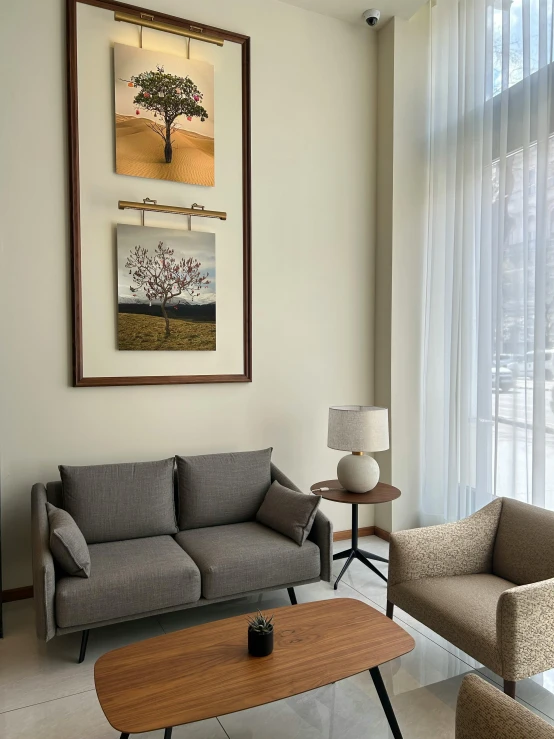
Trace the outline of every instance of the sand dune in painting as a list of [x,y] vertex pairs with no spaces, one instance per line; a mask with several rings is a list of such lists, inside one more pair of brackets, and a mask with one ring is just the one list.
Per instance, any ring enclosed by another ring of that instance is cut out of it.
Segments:
[[173,158],[170,164],[165,163],[163,139],[149,128],[145,120],[116,114],[116,173],[121,174],[181,182],[206,186],[214,186],[214,139],[185,131],[176,131],[173,138]]

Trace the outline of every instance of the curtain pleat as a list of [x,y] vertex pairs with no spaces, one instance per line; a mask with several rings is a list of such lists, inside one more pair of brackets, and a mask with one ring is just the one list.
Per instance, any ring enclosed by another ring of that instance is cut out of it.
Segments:
[[511,497],[554,509],[554,206],[553,23],[553,0],[438,0],[431,12],[431,91],[430,206],[426,282],[422,448],[423,523],[427,524],[464,518],[497,496]]

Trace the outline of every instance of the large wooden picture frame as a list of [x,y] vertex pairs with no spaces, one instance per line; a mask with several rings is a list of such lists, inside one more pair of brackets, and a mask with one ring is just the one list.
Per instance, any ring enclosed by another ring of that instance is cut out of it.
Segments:
[[[252,378],[252,311],[251,288],[251,169],[250,74],[250,37],[128,4],[103,0],[67,0],[67,90],[68,112],[70,228],[72,271],[73,367],[73,383],[75,387],[205,383],[223,383],[250,382]],[[84,376],[83,315],[83,302],[81,263],[81,236],[79,146],[77,47],[77,7],[79,3],[110,11],[130,13],[139,17],[143,14],[154,18],[156,22],[169,24],[191,31],[200,31],[228,42],[240,45],[242,68],[242,224],[243,324],[243,372],[238,374],[115,376]]]

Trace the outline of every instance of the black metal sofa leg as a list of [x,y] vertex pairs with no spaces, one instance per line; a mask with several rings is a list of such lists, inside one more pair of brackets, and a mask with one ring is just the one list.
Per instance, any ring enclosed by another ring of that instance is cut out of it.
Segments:
[[297,601],[294,589],[293,587],[289,587],[288,589],[287,587],[288,594],[292,605],[296,605]]
[[80,665],[84,661],[88,642],[89,634],[89,629],[82,631],[82,635],[80,651],[78,662]]
[[387,600],[386,609],[386,615],[389,619],[393,620],[394,606],[394,605],[391,601]]

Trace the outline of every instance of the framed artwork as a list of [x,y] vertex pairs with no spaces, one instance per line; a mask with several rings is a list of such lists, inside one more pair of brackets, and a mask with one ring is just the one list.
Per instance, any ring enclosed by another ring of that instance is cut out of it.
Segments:
[[77,387],[136,385],[251,382],[252,376],[250,78],[250,38],[244,35],[112,0],[67,0],[67,32],[70,211],[72,273],[73,385]]
[[114,44],[115,131],[116,173],[207,186],[214,186],[214,70],[212,65],[171,54],[123,45]]
[[215,234],[206,232],[167,229],[118,224],[117,229],[118,283],[118,349],[141,351],[216,351],[216,291],[215,268]]

